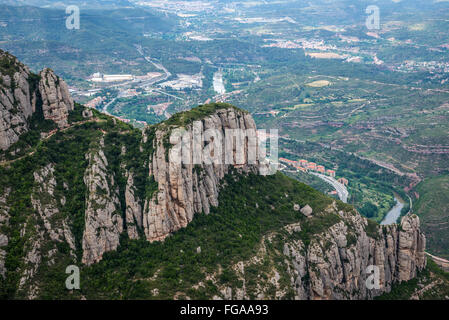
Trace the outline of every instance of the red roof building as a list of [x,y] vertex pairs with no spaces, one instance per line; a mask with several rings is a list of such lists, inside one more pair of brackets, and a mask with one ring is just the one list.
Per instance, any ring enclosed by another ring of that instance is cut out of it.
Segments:
[[303,159],[299,160],[299,162],[300,166],[306,168],[308,164],[308,161]]
[[289,164],[290,165],[297,166],[298,164],[298,162],[296,161],[291,160],[284,158],[279,158],[279,161],[285,163]]
[[311,162],[309,163],[308,164],[308,169],[312,170],[316,170],[316,163]]
[[326,174],[330,176],[330,177],[334,177],[335,179],[336,173],[334,170],[327,169],[329,170],[326,170]]

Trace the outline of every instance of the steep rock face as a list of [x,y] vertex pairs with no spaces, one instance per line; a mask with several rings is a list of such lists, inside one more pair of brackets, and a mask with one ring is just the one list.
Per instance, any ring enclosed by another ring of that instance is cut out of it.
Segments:
[[31,116],[42,108],[43,116],[46,119],[53,120],[60,128],[66,126],[68,122],[68,112],[74,109],[74,102],[69,93],[68,88],[65,82],[57,76],[49,69],[45,69],[37,75],[33,74],[26,66],[22,64],[13,56],[1,50],[0,51],[0,149],[5,150],[18,141],[20,136],[29,130],[29,120]]
[[113,175],[109,175],[107,170],[108,162],[103,150],[105,140],[101,140],[100,145],[97,149],[92,150],[86,156],[89,162],[88,167],[85,172],[84,181],[87,188],[85,218],[85,226],[82,243],[83,251],[82,262],[88,265],[101,260],[104,252],[115,250],[119,244],[119,239],[120,235],[123,230],[123,220],[121,215],[118,186],[115,183]]
[[[36,224],[32,226],[25,225],[22,231],[23,236],[31,233],[33,236],[29,238],[25,246],[25,250],[26,254],[23,261],[24,263],[24,268],[21,275],[18,288],[19,292],[23,292],[23,295],[28,299],[36,299],[39,291],[39,284],[34,281],[35,276],[36,276],[40,266],[41,266],[44,255],[43,249],[42,247],[45,240],[45,233],[39,225]],[[31,228],[28,231],[27,228]],[[52,254],[49,251],[48,254]]]
[[128,235],[130,239],[138,239],[139,237],[137,227],[142,228],[142,208],[138,198],[136,196],[136,189],[133,182],[134,180],[132,172],[129,172],[128,175],[125,193],[126,217],[126,223]]
[[[415,215],[403,217],[400,225],[393,225],[385,227],[377,226],[369,231],[368,220],[358,214],[342,212],[330,207],[328,213],[341,215],[342,219],[322,233],[311,235],[308,244],[298,236],[304,227],[301,222],[284,227],[285,233],[273,233],[264,237],[257,254],[245,261],[240,261],[232,267],[243,286],[231,287],[219,283],[217,274],[210,277],[213,283],[217,285],[220,293],[214,299],[280,299],[313,300],[344,300],[371,299],[384,293],[391,291],[392,284],[410,280],[416,276],[417,272],[424,269],[426,265],[425,252],[425,237],[419,229],[419,218]],[[379,281],[372,281],[374,267],[378,270]],[[246,270],[259,270],[256,278]]]
[[[410,280],[416,276],[417,271],[421,270],[426,266],[425,252],[425,237],[419,229],[419,218],[415,216],[408,216],[403,218],[400,226],[396,225],[388,226],[383,230],[380,226],[376,231],[377,235],[373,238],[367,235],[365,229],[367,225],[366,219],[358,215],[344,214],[347,222],[341,222],[331,227],[328,231],[311,242],[306,254],[300,253],[304,251],[304,243],[297,241],[284,244],[284,254],[288,259],[288,264],[293,288],[297,288],[295,294],[295,299],[370,299],[385,292],[389,292],[393,283]],[[374,266],[379,268],[379,286],[370,288],[367,284],[367,279],[373,272],[368,266]],[[351,238],[348,224],[354,228],[356,238]],[[303,281],[306,274],[310,275],[307,281]],[[350,239],[356,243],[348,243]]]
[[51,240],[55,242],[67,242],[67,243],[72,251],[72,256],[76,250],[74,237],[69,227],[69,222],[67,217],[62,217],[60,213],[60,207],[64,206],[66,202],[64,195],[55,195],[55,189],[57,185],[54,174],[55,170],[53,164],[49,164],[34,174],[36,185],[34,192],[32,195],[31,200],[33,207],[38,213]]
[[60,128],[66,126],[68,122],[68,112],[74,109],[74,103],[67,86],[65,82],[57,76],[54,73],[51,69],[46,68],[40,72],[39,92],[42,98],[42,108],[45,119],[53,120]]
[[399,252],[398,254],[399,280],[406,281],[416,276],[416,269],[420,270],[425,266],[426,262],[425,250],[426,246],[426,239],[420,228],[420,223],[419,218],[415,215],[411,216],[407,216],[401,220],[401,226],[399,232],[398,248]]
[[25,249],[24,265],[19,282],[19,290],[25,298],[33,299],[38,297],[40,285],[36,276],[39,272],[42,266],[45,268],[53,265],[62,258],[58,255],[58,248],[63,244],[68,246],[69,253],[72,258],[76,257],[75,239],[70,227],[69,219],[61,212],[61,208],[65,205],[66,200],[64,196],[56,191],[57,184],[55,176],[55,170],[54,165],[50,163],[43,167],[33,173],[35,184],[31,197],[31,203],[36,213],[28,217],[28,221],[23,227],[21,231],[21,236],[26,240]]
[[8,244],[9,240],[7,235],[2,232],[3,227],[7,226],[9,222],[9,216],[8,211],[9,209],[6,204],[7,198],[10,190],[4,190],[0,189],[0,278],[5,276],[6,270],[5,266],[6,248],[5,248]]
[[28,81],[30,77],[30,72],[27,67],[18,62],[16,58],[0,50],[0,59],[4,66],[0,67],[0,149],[6,150],[9,146],[18,141],[20,135],[28,131],[28,126],[27,119],[33,114],[35,106],[33,99],[34,94],[30,92],[30,86]]
[[[177,145],[177,138],[170,134],[166,128],[156,129],[154,142],[155,150],[151,158],[150,173],[154,178],[158,185],[157,191],[152,198],[146,201],[143,216],[143,225],[146,238],[150,241],[163,240],[171,233],[184,227],[192,220],[195,213],[203,212],[208,214],[211,206],[217,206],[220,181],[229,171],[232,166],[243,172],[259,172],[260,162],[258,157],[254,164],[248,164],[247,158],[248,154],[247,144],[245,148],[243,162],[236,158],[236,152],[231,144],[226,144],[223,138],[221,142],[222,160],[228,155],[232,155],[232,164],[219,163],[209,164],[196,162],[192,159],[198,155],[192,152],[186,157],[191,161],[180,161],[181,154],[179,147],[173,147],[167,150],[166,138],[172,144]],[[182,136],[186,137],[191,149],[195,139],[201,144],[201,152],[207,143],[203,138],[206,130],[211,129],[224,133],[226,129],[257,130],[254,121],[249,114],[232,108],[218,109],[215,113],[205,117],[201,120],[186,126]]]

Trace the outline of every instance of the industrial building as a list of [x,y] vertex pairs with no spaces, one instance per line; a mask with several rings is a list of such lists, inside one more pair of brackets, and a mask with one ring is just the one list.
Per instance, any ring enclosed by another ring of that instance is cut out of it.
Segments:
[[117,75],[107,75],[99,73],[94,73],[90,79],[90,81],[95,82],[116,82],[125,81],[134,80],[134,76],[129,74]]

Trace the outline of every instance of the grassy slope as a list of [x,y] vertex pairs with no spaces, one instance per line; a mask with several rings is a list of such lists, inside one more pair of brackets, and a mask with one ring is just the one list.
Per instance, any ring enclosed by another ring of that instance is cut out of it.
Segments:
[[[334,188],[329,184],[325,182],[321,179],[313,175],[301,172],[292,173],[290,172],[286,172],[285,174],[290,177],[310,186],[319,191],[325,194],[327,194],[332,191],[334,191]],[[337,197],[335,196],[335,198],[339,198]]]
[[449,174],[426,179],[416,187],[419,194],[419,198],[415,204],[414,211],[421,217],[423,228],[427,238],[427,246],[430,253],[449,259],[449,249],[448,245],[449,241]]

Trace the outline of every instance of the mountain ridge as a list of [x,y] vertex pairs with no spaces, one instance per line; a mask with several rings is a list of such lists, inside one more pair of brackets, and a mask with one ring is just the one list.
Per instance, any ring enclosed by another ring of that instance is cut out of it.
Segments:
[[[242,160],[238,157],[236,148],[221,141],[222,158],[231,157],[228,163],[189,162],[180,164],[176,136],[172,135],[174,129],[182,129],[189,141],[206,135],[206,131],[247,130],[255,133],[256,127],[250,114],[235,107],[223,104],[204,105],[141,131],[113,118],[71,103],[69,97],[63,94],[63,81],[47,69],[33,79],[36,96],[42,96],[42,114],[37,123],[46,123],[40,134],[54,133],[48,138],[32,146],[35,151],[0,168],[0,256],[1,296],[7,298],[153,298],[262,299],[370,299],[390,290],[393,284],[413,279],[425,266],[425,238],[419,227],[419,218],[414,215],[404,217],[399,225],[381,226],[363,217],[350,206],[331,199],[310,188],[281,174],[264,175],[266,164],[257,152],[253,163],[249,163],[251,143],[245,140]],[[29,123],[41,103],[32,108],[33,95],[29,94],[17,107],[21,114],[23,130],[18,132],[15,144],[10,144],[5,151],[12,150],[22,136],[35,131]],[[65,267],[73,264],[80,266],[83,275],[81,292],[64,289]],[[379,288],[370,290],[365,284],[370,266],[379,266]],[[214,140],[200,139],[200,150],[220,155],[208,149]],[[24,75],[20,89],[31,85]],[[8,91],[2,91],[0,102],[8,98]],[[19,79],[22,71],[13,74]],[[10,124],[8,116],[3,123]]]
[[46,68],[37,75],[30,72],[28,68],[18,61],[15,57],[4,51],[0,51],[1,88],[2,92],[0,104],[0,149],[7,150],[10,146],[18,141],[20,136],[29,131],[31,117],[35,114],[39,114],[46,120],[52,120],[58,128],[67,127],[68,116],[68,112],[74,110],[74,102],[69,93],[66,83],[61,79],[50,69]]

